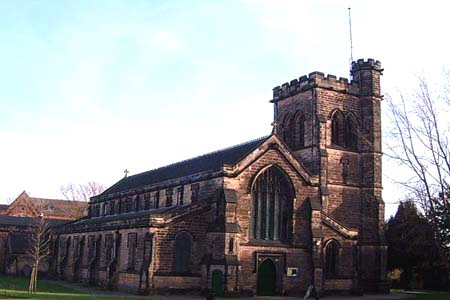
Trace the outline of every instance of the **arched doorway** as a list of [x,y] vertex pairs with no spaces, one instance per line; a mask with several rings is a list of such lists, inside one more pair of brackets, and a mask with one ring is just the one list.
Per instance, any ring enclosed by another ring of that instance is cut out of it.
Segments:
[[223,275],[222,271],[218,270],[214,270],[212,274],[212,287],[216,296],[222,296],[223,294]]
[[275,295],[276,291],[276,267],[271,259],[265,259],[260,265],[258,269],[257,290],[257,295],[264,296],[271,296]]

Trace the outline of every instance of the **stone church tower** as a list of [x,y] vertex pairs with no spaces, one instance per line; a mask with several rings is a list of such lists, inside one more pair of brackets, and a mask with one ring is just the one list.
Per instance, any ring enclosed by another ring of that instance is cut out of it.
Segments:
[[89,216],[58,228],[54,243],[54,271],[61,279],[86,282],[111,288],[145,293],[172,290],[206,291],[212,289],[219,295],[303,295],[311,284],[324,293],[343,292],[386,291],[386,248],[384,238],[384,205],[381,196],[381,165],[380,78],[382,71],[380,62],[369,59],[352,63],[352,80],[315,72],[273,89],[274,131],[268,136],[121,179],[101,194],[91,198],[89,205]]
[[[290,148],[295,156],[308,170],[313,176],[317,176],[320,189],[320,202],[323,212],[345,226],[358,231],[357,249],[359,257],[362,284],[373,291],[378,282],[385,279],[386,249],[384,238],[384,204],[382,200],[381,147],[381,111],[380,76],[383,70],[379,61],[370,60],[353,62],[351,72],[353,79],[350,83],[346,78],[337,78],[331,75],[325,77],[323,73],[315,72],[274,88],[273,99],[275,114],[275,129],[280,137]],[[378,270],[378,272],[364,272],[364,270]]]

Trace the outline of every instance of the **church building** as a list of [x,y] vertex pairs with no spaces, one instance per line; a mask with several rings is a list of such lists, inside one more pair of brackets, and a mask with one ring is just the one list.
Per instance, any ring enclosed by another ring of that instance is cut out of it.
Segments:
[[90,199],[88,216],[60,227],[57,231],[54,251],[56,255],[55,271],[63,280],[87,282],[111,288],[141,293],[164,291],[200,291],[213,290],[218,295],[301,295],[313,284],[320,292],[344,292],[353,293],[386,291],[386,245],[384,237],[384,203],[382,199],[381,164],[382,151],[381,144],[380,77],[383,71],[379,61],[369,59],[352,62],[351,80],[316,72],[273,88],[274,123],[271,135],[218,151],[124,178],[99,195]]

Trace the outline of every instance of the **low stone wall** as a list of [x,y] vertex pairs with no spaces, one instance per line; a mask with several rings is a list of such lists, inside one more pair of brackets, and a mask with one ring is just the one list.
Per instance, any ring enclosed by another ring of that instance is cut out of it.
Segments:
[[326,279],[324,283],[324,289],[327,291],[331,291],[350,290],[352,287],[352,279]]
[[153,276],[153,284],[155,288],[160,289],[167,289],[165,288],[172,289],[200,289],[201,280],[199,276]]
[[119,274],[118,289],[121,290],[130,292],[135,293],[137,293],[139,288],[139,275],[138,273],[134,273],[120,272]]

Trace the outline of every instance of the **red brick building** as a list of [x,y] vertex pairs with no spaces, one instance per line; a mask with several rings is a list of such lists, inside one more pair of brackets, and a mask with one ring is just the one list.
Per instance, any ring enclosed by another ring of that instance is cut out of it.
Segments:
[[25,190],[9,205],[0,205],[0,215],[19,217],[27,217],[34,218],[43,215],[45,219],[58,220],[73,220],[87,214],[88,203],[84,201],[77,201],[31,197]]
[[[72,201],[31,197],[24,191],[9,205],[0,205],[0,273],[4,273],[16,275],[29,275],[31,271],[32,262],[27,252],[30,246],[29,241],[33,230],[38,224],[38,217],[42,217],[47,220],[49,227],[60,225],[73,220],[82,213],[87,210],[87,202],[83,201]],[[49,268],[49,262],[46,258],[42,263],[39,270],[42,272],[47,272]]]
[[369,59],[352,63],[352,80],[315,72],[273,89],[274,129],[269,136],[150,171],[124,178],[98,196],[91,198],[88,217],[59,228],[56,271],[62,278],[138,292],[167,289],[198,290],[214,289],[216,293],[273,294],[301,294],[313,283],[320,291],[385,291],[386,249],[384,238],[384,205],[381,195],[381,168],[380,77],[382,70],[379,62]]

